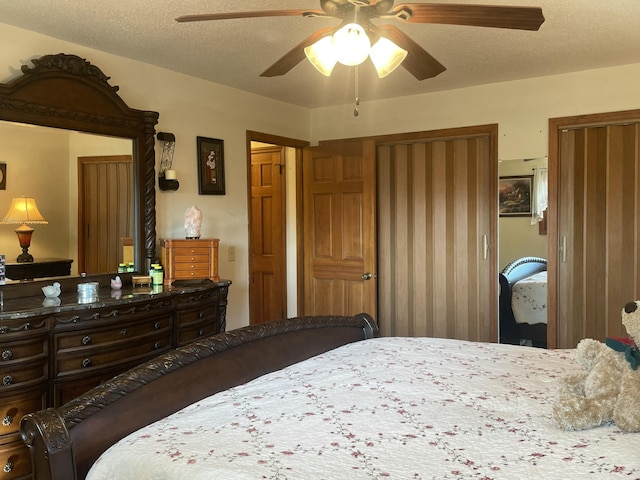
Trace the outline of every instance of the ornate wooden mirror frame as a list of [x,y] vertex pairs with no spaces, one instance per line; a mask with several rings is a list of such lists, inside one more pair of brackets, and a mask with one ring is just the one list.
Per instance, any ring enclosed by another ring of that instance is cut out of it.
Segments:
[[10,121],[132,139],[134,228],[135,265],[138,271],[146,272],[152,259],[156,257],[155,177],[155,126],[160,115],[156,112],[131,109],[117,94],[119,87],[108,85],[109,78],[97,67],[79,56],[62,54],[48,55],[32,60],[33,67],[24,65],[20,68],[24,74],[5,84],[0,84],[0,120]]

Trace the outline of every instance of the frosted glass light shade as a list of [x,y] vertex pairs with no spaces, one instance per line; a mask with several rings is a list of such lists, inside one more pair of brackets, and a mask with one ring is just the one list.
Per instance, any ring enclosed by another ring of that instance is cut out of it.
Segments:
[[345,26],[333,34],[333,45],[335,54],[337,61],[344,65],[351,66],[359,65],[365,61],[368,56],[371,45],[369,38],[363,28],[359,24],[352,23]]
[[408,52],[386,38],[382,37],[371,47],[369,54],[370,58],[376,69],[379,78],[383,78],[397,68],[403,61],[406,57]]
[[315,68],[321,73],[326,76],[330,76],[334,67],[337,62],[333,48],[332,36],[326,36],[304,49],[305,55]]

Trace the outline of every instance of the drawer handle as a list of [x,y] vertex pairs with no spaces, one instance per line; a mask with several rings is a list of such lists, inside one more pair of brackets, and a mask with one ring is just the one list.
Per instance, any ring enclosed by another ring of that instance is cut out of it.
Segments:
[[198,313],[198,317],[201,319],[204,318],[205,314],[205,313],[206,312],[202,311]]
[[120,331],[120,333],[123,337],[124,336],[128,334],[128,329],[124,328]]
[[157,350],[157,349],[161,348],[161,343],[159,342],[155,342],[153,347]]
[[13,377],[10,375],[5,375],[2,380],[3,385],[7,386],[8,385],[12,384],[13,380]]
[[90,358],[86,358],[82,360],[82,367],[85,368],[91,366],[91,362],[92,363]]
[[11,360],[13,357],[13,352],[10,350],[6,350],[2,352],[2,360]]
[[5,426],[10,426],[13,422],[13,418],[11,415],[7,415],[3,418],[2,423],[2,425]]
[[200,329],[198,333],[199,336],[203,336],[204,332],[203,329]]
[[160,322],[156,322],[153,327],[156,331],[157,330],[161,328],[161,324]]
[[88,335],[87,335],[82,338],[82,343],[83,345],[87,345],[91,343],[91,337]]
[[9,473],[13,471],[14,467],[13,463],[12,462],[8,462],[4,465],[3,470],[4,473]]

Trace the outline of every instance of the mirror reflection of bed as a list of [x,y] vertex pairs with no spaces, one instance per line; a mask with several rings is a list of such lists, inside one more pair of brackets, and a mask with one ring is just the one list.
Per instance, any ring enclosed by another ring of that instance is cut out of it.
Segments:
[[532,346],[546,348],[547,342],[547,260],[539,257],[523,257],[515,260],[506,265],[499,275],[500,292],[499,303],[499,321],[500,343]]

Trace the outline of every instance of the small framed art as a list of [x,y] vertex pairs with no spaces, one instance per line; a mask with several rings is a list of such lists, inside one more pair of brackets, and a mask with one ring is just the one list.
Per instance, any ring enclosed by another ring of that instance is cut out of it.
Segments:
[[517,217],[530,216],[532,211],[531,199],[532,195],[533,179],[533,175],[527,175],[523,176],[505,176],[499,178],[499,215],[502,217]]
[[199,184],[199,194],[225,195],[224,163],[224,140],[202,137],[197,137],[198,166]]

